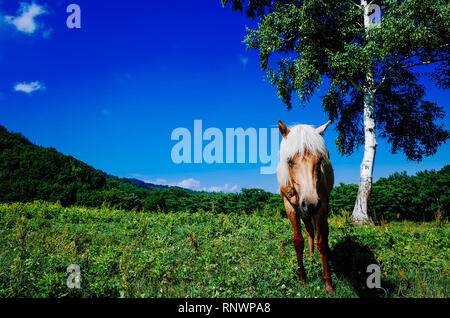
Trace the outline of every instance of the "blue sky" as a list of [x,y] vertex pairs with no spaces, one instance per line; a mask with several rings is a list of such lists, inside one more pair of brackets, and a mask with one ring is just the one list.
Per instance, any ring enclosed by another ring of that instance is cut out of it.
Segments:
[[[38,145],[55,148],[62,153],[73,156],[109,174],[198,189],[232,191],[250,187],[260,187],[273,192],[277,191],[276,175],[260,175],[261,164],[174,164],[171,159],[171,150],[175,143],[170,137],[176,127],[185,127],[193,131],[194,119],[203,120],[203,128],[216,127],[225,132],[225,128],[273,128],[279,118],[287,124],[302,123],[318,126],[326,122],[327,118],[320,106],[320,90],[306,107],[296,106],[290,111],[278,100],[275,89],[264,79],[265,75],[260,69],[257,51],[246,51],[243,41],[246,26],[252,27],[255,23],[238,13],[222,8],[220,0],[186,1],[172,1],[40,0],[0,1],[0,123],[10,131],[19,132]],[[449,163],[450,145],[443,145],[435,155],[417,163],[407,161],[403,154],[389,154],[390,147],[383,140],[379,140],[374,172],[375,180],[397,171],[406,171],[410,174],[426,169],[438,169]],[[336,183],[357,183],[359,178],[359,166],[362,159],[362,148],[349,157],[343,157],[337,151],[335,144],[336,132],[332,124],[324,136],[334,166]],[[77,3],[81,8],[81,29],[69,29],[66,25],[66,7],[71,3]],[[428,97],[450,111],[447,92],[429,86]],[[444,125],[449,128],[447,118]]]

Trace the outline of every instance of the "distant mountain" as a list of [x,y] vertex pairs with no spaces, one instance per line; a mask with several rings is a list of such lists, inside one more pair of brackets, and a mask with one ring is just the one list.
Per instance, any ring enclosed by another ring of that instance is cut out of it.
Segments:
[[171,187],[166,185],[161,185],[145,182],[141,180],[133,178],[125,178],[130,181],[134,184],[138,186],[139,186],[150,189],[167,189]]
[[138,186],[150,189],[164,189],[175,188],[188,191],[196,191],[176,186],[172,186],[156,184],[145,182],[141,180],[134,178],[123,178],[128,180]]

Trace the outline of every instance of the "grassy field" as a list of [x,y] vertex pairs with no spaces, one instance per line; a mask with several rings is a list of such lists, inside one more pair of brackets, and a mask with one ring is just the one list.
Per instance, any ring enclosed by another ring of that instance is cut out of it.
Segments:
[[[305,265],[308,276],[306,284],[300,284],[296,276],[296,261],[290,224],[287,219],[278,215],[225,215],[206,212],[161,214],[142,213],[78,207],[64,208],[57,204],[37,202],[30,204],[0,204],[0,297],[260,297],[327,297],[321,278],[321,263],[317,249],[313,258],[305,257]],[[449,242],[450,226],[441,220],[431,223],[396,222],[374,227],[353,226],[345,215],[330,217],[330,245],[332,252],[331,268],[336,292],[332,297],[449,297]],[[381,290],[365,288],[367,264],[378,263],[382,269]],[[66,284],[68,264],[78,264],[81,269],[81,289],[69,289]]]

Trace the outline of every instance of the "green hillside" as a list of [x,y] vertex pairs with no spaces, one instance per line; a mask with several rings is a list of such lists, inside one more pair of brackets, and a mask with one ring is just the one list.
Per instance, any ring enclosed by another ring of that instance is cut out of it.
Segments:
[[45,148],[34,145],[20,134],[8,132],[4,127],[0,126],[0,202],[7,202],[21,201],[26,202],[40,199],[54,202],[58,200],[65,205],[74,204],[77,200],[77,194],[87,192],[106,189],[106,178],[105,174],[72,157],[63,155],[52,148]]

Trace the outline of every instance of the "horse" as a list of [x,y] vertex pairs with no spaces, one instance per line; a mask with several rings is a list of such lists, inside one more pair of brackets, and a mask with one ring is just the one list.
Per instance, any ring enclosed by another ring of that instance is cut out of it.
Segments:
[[307,125],[296,125],[289,128],[279,120],[278,127],[283,138],[280,145],[280,158],[277,170],[277,176],[280,193],[284,202],[285,209],[293,229],[294,245],[297,256],[299,279],[304,282],[306,278],[306,273],[303,264],[303,257],[304,241],[301,231],[301,219],[304,223],[308,240],[309,255],[312,256],[314,249],[314,232],[317,231],[317,248],[320,254],[323,266],[323,280],[328,294],[334,294],[331,277],[328,267],[328,260],[330,252],[328,244],[328,223],[327,219],[329,196],[333,186],[334,180],[333,170],[330,162],[328,150],[326,149],[322,135],[330,123],[330,121],[317,128]]

